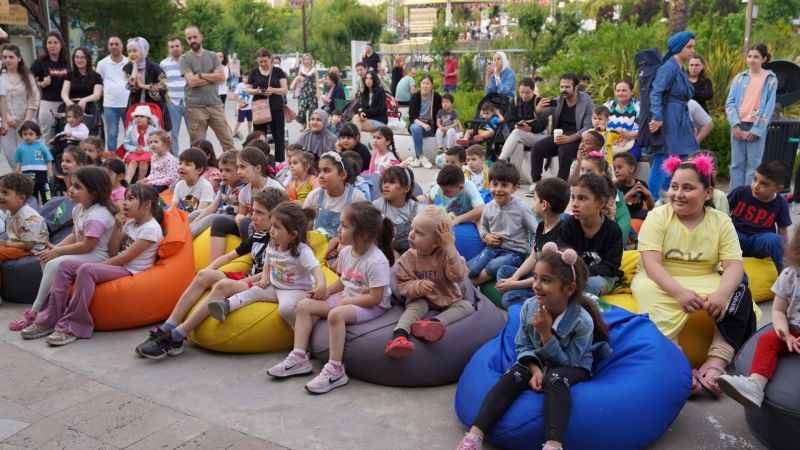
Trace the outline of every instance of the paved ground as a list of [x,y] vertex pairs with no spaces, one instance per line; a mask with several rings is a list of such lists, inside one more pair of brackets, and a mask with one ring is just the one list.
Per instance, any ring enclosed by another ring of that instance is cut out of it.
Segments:
[[[303,379],[274,382],[267,380],[265,368],[277,362],[284,355],[230,355],[207,352],[190,346],[183,356],[158,363],[134,357],[133,349],[146,336],[146,329],[96,334],[93,338],[59,349],[50,348],[41,341],[23,341],[5,328],[7,323],[21,314],[23,305],[3,304],[0,313],[0,450],[24,449],[276,449],[280,448],[303,449],[453,449],[463,431],[453,411],[454,385],[436,388],[401,389],[378,386],[352,380],[349,386],[322,397],[312,397],[303,391]],[[706,399],[689,402],[664,436],[653,445],[652,449],[764,449],[745,426],[743,410],[729,398],[718,401]],[[418,177],[424,186],[433,180],[433,171],[418,169]],[[397,144],[402,150],[410,147],[410,138],[400,137]],[[762,324],[768,322],[769,304],[763,306]],[[0,157],[0,174],[8,170]],[[296,136],[296,126],[289,131]]]

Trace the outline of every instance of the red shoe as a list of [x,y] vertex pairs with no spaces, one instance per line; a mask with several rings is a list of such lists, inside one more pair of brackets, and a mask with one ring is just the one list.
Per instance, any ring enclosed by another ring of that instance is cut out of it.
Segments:
[[436,342],[440,340],[444,337],[446,330],[445,325],[438,321],[432,320],[419,320],[412,324],[411,329],[411,334],[416,337],[431,342]]
[[466,146],[470,144],[470,140],[466,138],[460,138],[456,140],[456,144],[460,146]]
[[388,342],[385,350],[385,354],[390,357],[396,359],[403,358],[411,354],[414,350],[414,344],[407,339],[406,337],[401,335],[401,336],[396,337]]
[[476,143],[480,143],[486,139],[485,137],[479,134],[473,137],[473,141]]

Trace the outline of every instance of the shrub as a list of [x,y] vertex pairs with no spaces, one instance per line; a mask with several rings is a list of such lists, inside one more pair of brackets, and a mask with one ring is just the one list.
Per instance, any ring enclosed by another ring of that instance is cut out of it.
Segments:
[[485,95],[483,90],[464,90],[460,84],[458,89],[454,95],[454,108],[458,113],[459,118],[463,125],[465,121],[474,119],[477,107],[480,101]]

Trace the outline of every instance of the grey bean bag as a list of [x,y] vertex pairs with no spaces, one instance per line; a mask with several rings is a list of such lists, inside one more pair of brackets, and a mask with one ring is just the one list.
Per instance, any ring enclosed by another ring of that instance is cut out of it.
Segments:
[[[800,442],[800,355],[794,354],[785,354],[780,356],[777,370],[773,378],[767,386],[765,398],[761,408],[748,407],[745,412],[748,425],[755,436],[765,445],[771,449],[782,450],[797,449]],[[765,333],[775,333],[771,324],[763,327],[747,341],[735,358],[735,372],[744,375],[749,375],[755,350],[759,337]]]
[[[448,326],[447,332],[441,341],[432,344],[412,337],[416,350],[409,356],[400,360],[389,358],[384,354],[385,346],[392,336],[394,328],[404,309],[398,302],[378,319],[348,327],[344,355],[344,363],[349,375],[364,381],[382,385],[415,387],[444,385],[456,382],[474,352],[502,329],[505,319],[502,311],[481,294],[467,281],[465,285],[465,298],[475,304],[476,310],[473,314]],[[318,321],[312,334],[311,352],[314,357],[324,361],[328,359],[328,326],[326,321]],[[428,315],[434,316],[436,311]]]
[[[41,268],[38,258],[33,255],[16,260],[5,261],[0,264],[0,296],[6,301],[16,303],[31,304],[35,299],[42,275]],[[50,242],[57,243],[64,239],[72,230],[72,220],[71,213],[75,203],[64,197],[56,197],[48,202],[41,208],[40,212],[47,222],[50,235]]]

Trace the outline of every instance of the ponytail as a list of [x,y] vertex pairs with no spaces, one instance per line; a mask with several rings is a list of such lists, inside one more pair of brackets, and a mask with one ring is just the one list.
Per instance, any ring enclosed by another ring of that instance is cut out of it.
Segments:
[[594,324],[593,331],[593,341],[598,342],[602,341],[609,342],[608,328],[599,309],[596,301],[592,298],[582,293],[580,301],[581,306],[589,313]]

